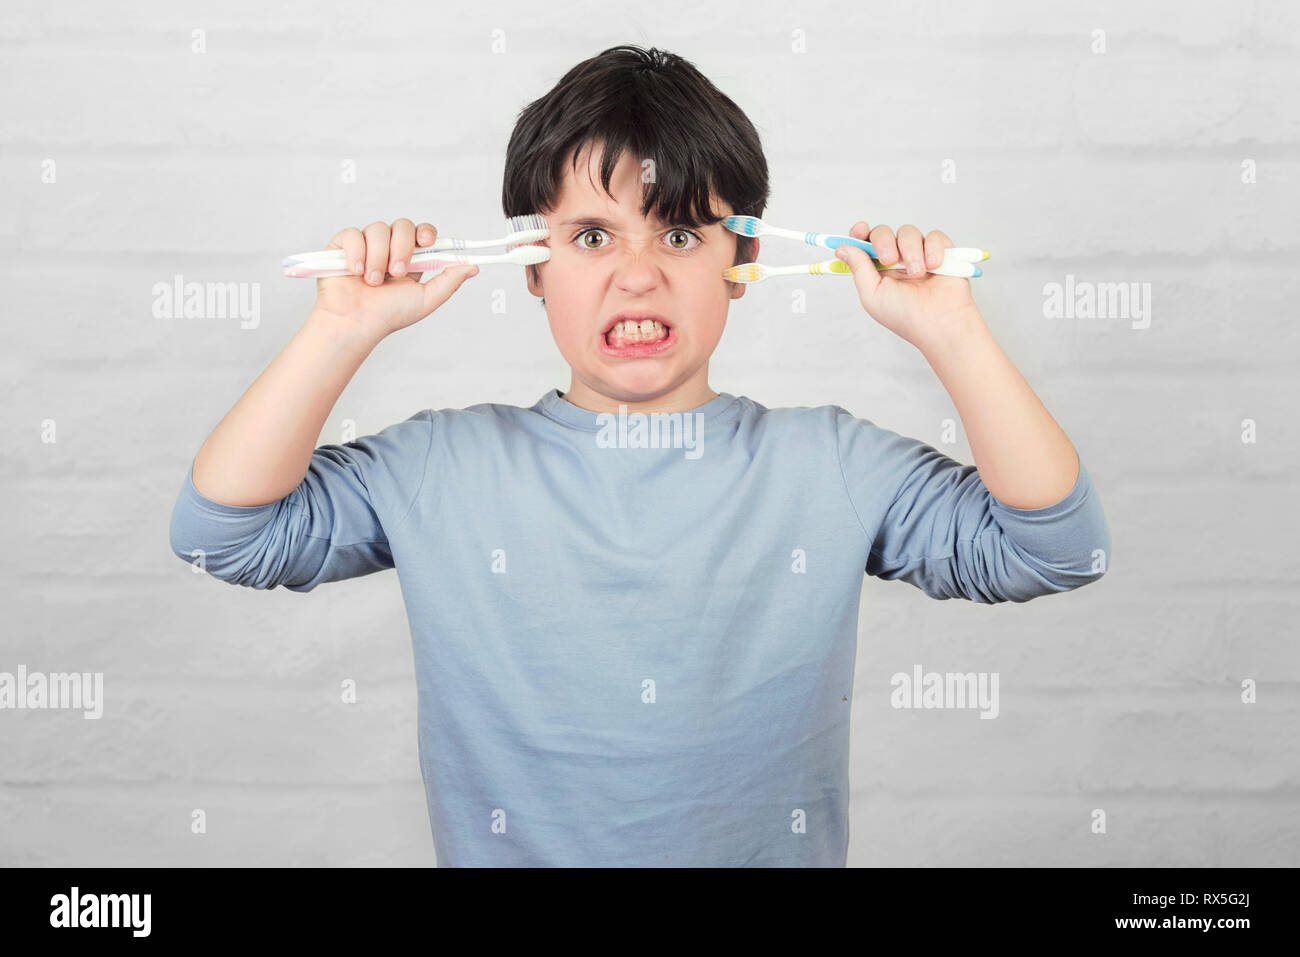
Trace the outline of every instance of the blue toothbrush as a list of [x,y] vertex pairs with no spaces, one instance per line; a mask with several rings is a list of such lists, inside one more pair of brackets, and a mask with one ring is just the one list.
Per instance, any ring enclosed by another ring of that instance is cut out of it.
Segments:
[[[728,216],[721,221],[726,229],[745,236],[760,236],[771,235],[803,242],[808,245],[819,246],[833,250],[839,246],[850,245],[861,249],[874,259],[879,259],[872,243],[846,235],[796,231],[773,226],[756,217],[750,216]],[[974,264],[988,259],[990,255],[987,250],[962,247],[945,248],[945,263],[950,261]],[[982,270],[976,265],[973,276],[982,276]]]

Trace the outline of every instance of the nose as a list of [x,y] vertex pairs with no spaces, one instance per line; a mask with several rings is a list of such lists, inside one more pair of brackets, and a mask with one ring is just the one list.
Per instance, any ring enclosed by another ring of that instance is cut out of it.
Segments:
[[615,284],[623,291],[633,294],[641,294],[653,289],[662,282],[662,275],[652,249],[645,246],[630,244],[621,252],[615,270]]

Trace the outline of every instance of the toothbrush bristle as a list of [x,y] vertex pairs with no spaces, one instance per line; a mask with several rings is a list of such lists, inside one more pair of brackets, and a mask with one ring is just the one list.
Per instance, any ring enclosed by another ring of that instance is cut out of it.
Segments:
[[512,250],[523,246],[538,245],[549,236],[549,228],[543,215],[530,214],[522,216],[511,217],[508,222],[508,228],[513,237],[513,241],[509,244],[508,249]]
[[756,263],[749,263],[730,267],[723,272],[724,279],[734,282],[747,283],[760,281],[763,277],[762,267]]
[[760,221],[756,217],[748,216],[733,216],[724,217],[722,223],[724,228],[742,235],[754,236],[758,234]]
[[540,215],[532,214],[528,215],[511,217],[509,221],[509,228],[511,232],[524,231],[545,230],[548,228],[544,217]]

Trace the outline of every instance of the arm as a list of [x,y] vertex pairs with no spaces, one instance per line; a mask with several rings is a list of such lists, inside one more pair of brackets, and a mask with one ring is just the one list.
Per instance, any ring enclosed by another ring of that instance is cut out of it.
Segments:
[[952,242],[938,230],[924,237],[913,225],[900,228],[896,241],[890,228],[859,222],[851,235],[873,240],[882,266],[901,260],[914,265],[904,280],[883,275],[856,246],[840,247],[836,254],[850,264],[862,304],[873,318],[918,348],[950,394],[967,430],[977,466],[963,466],[929,446],[842,414],[838,420],[841,466],[872,549],[866,571],[887,578],[904,578],[938,598],[963,597],[978,601],[1022,601],[1046,593],[1075,587],[1101,577],[1109,563],[1109,527],[1087,473],[1071,442],[997,344],[974,303],[968,280],[926,275],[920,263],[937,266]]
[[396,461],[395,436],[390,432],[343,446],[313,447],[325,420],[340,393],[374,344],[354,339],[334,318],[316,311],[219,424],[195,456],[172,512],[169,541],[174,554],[188,561],[200,561],[203,569],[221,581],[261,589],[279,586],[306,592],[322,582],[358,576],[393,567],[382,516],[372,494],[368,471],[381,465],[384,451]]
[[268,504],[284,498],[302,482],[324,423],[342,391],[379,340],[363,334],[357,326],[314,308],[305,323],[201,445],[192,465],[193,486],[202,496],[227,505],[250,507]]
[[1077,482],[1060,500],[1038,509],[1015,508],[1000,503],[985,486],[974,466],[961,464],[925,443],[883,428],[835,406],[837,449],[848,497],[868,543],[865,572],[885,580],[904,580],[936,599],[962,598],[980,603],[1021,602],[1047,594],[1074,589],[1102,577],[1106,564],[1097,561],[1097,551],[1110,555],[1109,529],[1099,500],[1081,461]]
[[417,322],[441,306],[469,276],[478,274],[477,266],[452,266],[427,281],[406,270],[417,242],[432,245],[438,232],[431,224],[399,219],[390,226],[377,221],[364,229],[344,229],[331,240],[326,249],[340,249],[356,275],[318,279],[316,302],[305,324],[209,436],[193,462],[193,482],[201,494],[226,504],[250,506],[266,504],[285,497],[303,478],[321,428],[345,386],[376,345],[389,334]]
[[235,506],[213,501],[199,492],[188,474],[172,514],[170,536],[173,553],[189,561],[202,554],[204,570],[217,579],[262,590],[280,585],[294,591],[309,591],[321,583],[356,577],[395,567],[389,538],[412,509],[427,474],[433,424],[426,411],[381,431],[342,445],[324,445],[314,450],[303,480],[283,499],[258,506]]
[[940,320],[916,341],[919,349],[953,400],[965,428],[981,481],[1001,503],[1023,509],[1041,508],[1061,500],[1075,485],[1082,467],[1072,443],[995,340],[978,309],[972,305]]
[[[304,324],[207,438],[193,460],[171,518],[172,552],[188,560],[202,555],[205,569],[222,580],[264,589],[278,584],[305,591],[317,584],[392,567],[387,533],[406,516],[422,483],[432,437],[432,420],[423,414],[347,445],[313,448],[329,412],[357,369],[384,336],[422,319],[442,304],[478,267],[450,267],[426,282],[405,271],[418,233],[410,220],[397,220],[391,229],[382,223],[338,233],[328,247],[342,249],[357,275],[319,279],[316,304]],[[437,237],[435,228],[421,224],[419,240],[428,245]]]

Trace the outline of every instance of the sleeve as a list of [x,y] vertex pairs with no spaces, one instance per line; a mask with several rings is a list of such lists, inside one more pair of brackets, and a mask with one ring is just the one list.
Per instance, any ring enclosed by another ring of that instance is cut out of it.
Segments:
[[887,580],[902,579],[937,599],[962,598],[980,603],[1021,602],[1052,593],[1074,589],[1103,577],[1111,558],[1110,531],[1099,498],[1080,458],[1075,486],[1058,502],[1036,509],[1014,508],[1001,503],[986,489],[975,465],[963,465],[925,443],[879,427],[835,406],[839,460],[849,499],[870,545],[865,573]]
[[234,506],[210,500],[197,491],[193,481],[193,459],[170,518],[170,542],[174,554],[187,561],[194,561],[198,551],[208,574],[229,583],[265,590],[279,586],[298,592],[310,591],[321,583],[362,576],[394,567],[388,536],[408,514],[423,484],[432,441],[432,419],[427,410],[379,432],[341,445],[324,445],[315,449],[302,483],[281,500],[257,506]]

